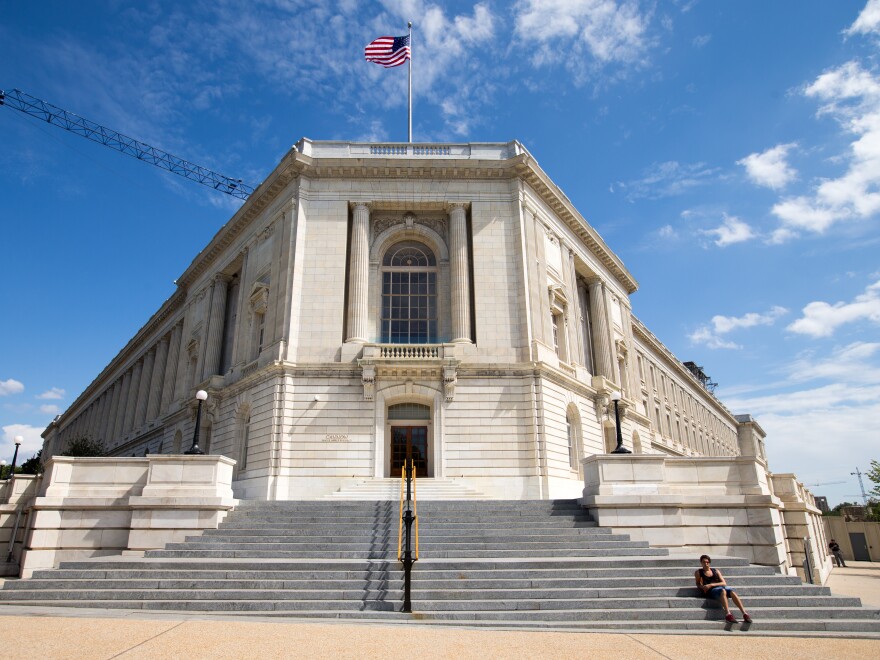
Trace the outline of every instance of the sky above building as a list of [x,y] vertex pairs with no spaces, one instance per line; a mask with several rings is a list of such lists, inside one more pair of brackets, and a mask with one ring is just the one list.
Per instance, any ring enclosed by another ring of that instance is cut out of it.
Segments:
[[[880,456],[880,0],[656,0],[525,0],[514,2],[330,1],[286,0],[161,2],[114,0],[86,2],[5,0],[0,23],[0,89],[16,88],[198,164],[257,186],[301,136],[316,140],[405,141],[407,137],[407,67],[388,69],[364,61],[363,47],[378,36],[406,34],[407,20],[413,21],[413,139],[417,142],[522,142],[641,283],[632,299],[633,311],[681,361],[696,361],[718,385],[716,394],[734,414],[751,413],[765,430],[772,471],[793,473],[832,503],[860,498],[856,472]],[[174,290],[174,281],[241,203],[7,108],[0,108],[0,241],[4,272],[0,294],[0,458],[11,461],[14,435],[25,436],[19,462],[37,451],[46,425],[78,396]]]

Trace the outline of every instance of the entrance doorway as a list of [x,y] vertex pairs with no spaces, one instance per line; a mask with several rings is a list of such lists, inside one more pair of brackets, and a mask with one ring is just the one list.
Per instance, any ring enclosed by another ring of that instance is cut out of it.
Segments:
[[428,426],[391,426],[391,435],[390,468],[392,477],[399,475],[404,464],[404,460],[413,459],[416,477],[428,477]]
[[871,560],[865,533],[860,533],[850,532],[849,535],[851,544],[853,551],[853,560],[870,562]]

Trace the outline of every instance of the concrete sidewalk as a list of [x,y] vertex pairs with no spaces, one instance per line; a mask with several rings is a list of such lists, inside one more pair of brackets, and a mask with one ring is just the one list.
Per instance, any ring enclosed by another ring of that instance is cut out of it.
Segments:
[[385,659],[442,658],[580,658],[587,657],[691,659],[700,660],[710,657],[759,659],[793,657],[800,659],[859,658],[880,657],[880,640],[868,639],[753,636],[739,631],[715,636],[693,635],[624,634],[476,630],[471,628],[442,628],[419,625],[396,626],[377,624],[325,623],[294,623],[279,621],[213,620],[173,617],[149,618],[124,615],[118,617],[84,616],[0,616],[0,633],[6,657],[66,659],[157,658],[381,658]]
[[880,608],[880,563],[872,562],[848,561],[846,567],[834,567],[825,585],[836,595],[857,597],[861,599],[863,606]]

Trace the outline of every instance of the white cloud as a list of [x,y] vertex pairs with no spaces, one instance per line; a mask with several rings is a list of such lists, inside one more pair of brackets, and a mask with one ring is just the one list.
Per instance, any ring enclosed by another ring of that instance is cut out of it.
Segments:
[[822,301],[811,302],[802,309],[803,316],[792,323],[786,328],[790,331],[815,337],[829,337],[842,325],[863,320],[868,320],[875,323],[880,323],[880,280],[866,288],[864,293],[858,295],[851,303],[839,302],[832,304]]
[[722,224],[714,229],[704,230],[700,233],[707,235],[713,235],[718,237],[714,242],[716,246],[723,247],[729,245],[746,241],[755,237],[754,233],[749,225],[736,217],[724,214],[724,218]]
[[736,162],[745,168],[748,176],[755,184],[775,189],[783,188],[797,177],[797,172],[789,166],[786,160],[789,151],[796,146],[796,142],[778,145],[761,153],[753,153]]
[[60,413],[60,410],[59,406],[52,404],[44,404],[39,407],[40,412],[51,415],[56,415]]
[[877,33],[880,33],[880,0],[869,0],[852,26],[845,31],[846,35]]
[[693,344],[701,344],[712,349],[737,349],[742,347],[733,341],[725,340],[723,336],[735,330],[765,325],[772,325],[782,316],[789,312],[785,307],[775,306],[766,312],[762,313],[751,312],[739,317],[731,317],[720,315],[713,316],[709,324],[702,325],[688,337]]
[[590,64],[600,67],[609,64],[630,64],[638,62],[649,45],[646,34],[651,14],[640,10],[639,4],[632,0],[522,0],[514,6],[515,35],[523,42],[536,44],[531,60],[536,67],[562,62],[576,74],[576,82],[587,78]]
[[693,46],[697,48],[701,48],[708,44],[711,40],[711,34],[706,34],[704,35],[700,35],[694,38],[692,41]]
[[642,198],[649,199],[658,199],[681,194],[691,189],[714,181],[719,171],[718,168],[712,168],[701,162],[690,164],[683,164],[676,161],[667,161],[660,163],[654,163],[644,172],[642,178],[627,182],[617,182],[618,187],[627,194],[627,198],[631,201]]
[[50,400],[58,400],[63,399],[66,394],[66,392],[63,388],[51,387],[50,389],[36,396],[37,399]]
[[873,385],[880,382],[880,365],[871,363],[873,359],[880,355],[880,343],[872,342],[855,342],[846,346],[834,348],[831,357],[815,360],[812,353],[799,356],[787,369],[789,373],[789,380],[799,382],[827,379]]
[[20,382],[14,379],[9,379],[5,381],[0,381],[0,396],[5,396],[13,394],[18,394],[24,390],[24,385]]
[[2,427],[3,434],[0,446],[0,458],[4,458],[10,464],[15,450],[14,439],[17,436],[23,436],[23,441],[19,450],[19,464],[31,456],[42,448],[42,442],[41,433],[45,429],[23,424],[10,424]]
[[660,228],[657,233],[660,238],[667,239],[673,239],[677,238],[677,233],[670,223]]
[[782,221],[782,228],[789,231],[774,236],[773,242],[781,242],[794,237],[805,231],[822,234],[837,222],[869,218],[880,212],[880,79],[871,72],[864,69],[858,61],[850,61],[821,75],[812,83],[804,88],[804,94],[821,102],[818,114],[833,116],[847,133],[854,137],[849,150],[842,158],[847,169],[840,177],[823,179],[817,183],[809,194],[783,199],[773,207],[772,212]]

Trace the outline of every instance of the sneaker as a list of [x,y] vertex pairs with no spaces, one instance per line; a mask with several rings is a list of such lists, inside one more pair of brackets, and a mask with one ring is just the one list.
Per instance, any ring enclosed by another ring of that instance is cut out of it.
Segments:
[[748,613],[744,613],[746,614],[743,614],[743,620],[747,623],[751,623],[752,621],[752,619]]
[[736,619],[732,613],[728,613],[725,618],[726,622],[731,623],[736,623],[737,621]]

